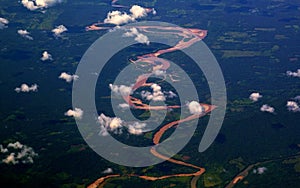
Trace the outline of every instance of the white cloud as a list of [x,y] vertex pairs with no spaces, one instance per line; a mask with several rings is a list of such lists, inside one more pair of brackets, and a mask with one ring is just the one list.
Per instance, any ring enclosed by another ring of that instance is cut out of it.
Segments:
[[262,98],[262,95],[259,93],[252,93],[249,97],[249,99],[255,102],[259,100],[259,98]]
[[109,84],[109,86],[112,92],[118,95],[125,96],[127,96],[131,94],[132,90],[133,89],[129,86],[122,85],[118,86],[118,85]]
[[18,34],[23,35],[21,36],[25,35],[29,35],[30,33],[26,30],[18,30],[18,32],[17,30]]
[[34,85],[28,86],[28,85],[24,83],[25,84],[23,84],[19,87],[15,88],[15,90],[17,93],[22,92],[31,92],[29,91],[37,92],[38,90],[38,85],[36,84],[32,84]]
[[15,158],[15,153],[10,153],[6,158],[2,160],[3,163],[10,164],[10,163],[13,164],[18,164],[19,162],[15,159],[16,157]]
[[152,84],[151,87],[153,91],[153,93],[151,93],[147,91],[142,91],[141,94],[142,97],[148,100],[159,101],[165,101],[166,99],[162,91],[161,90],[161,86],[160,86],[157,84]]
[[34,1],[27,0],[23,0],[20,2],[24,5],[23,6],[30,10],[35,10],[39,8],[39,7],[35,5]]
[[57,3],[61,3],[63,1],[61,0],[23,0],[20,2],[24,5],[23,6],[30,10],[44,9],[54,5]]
[[267,170],[267,168],[265,167],[260,167],[258,168],[253,170],[254,175],[255,174],[260,174],[258,175],[264,174]]
[[146,9],[142,7],[137,5],[133,5],[129,11],[132,13],[132,17],[137,18],[141,18],[147,16],[147,11]]
[[[125,13],[127,12],[114,11],[110,12],[107,14],[107,18],[104,21],[104,23],[107,23],[116,25],[120,25],[125,24],[129,22],[133,22],[137,19],[139,18],[146,17],[147,16],[147,12],[149,12],[147,9],[137,5],[133,5],[129,10],[131,14]],[[150,9],[150,13],[151,11],[153,14],[157,12],[153,9]]]
[[153,97],[152,98],[152,93],[148,91],[141,91],[141,95],[143,99],[151,100]]
[[66,112],[65,113],[66,116],[73,117],[77,119],[81,119],[83,115],[83,113],[82,109],[78,108],[73,109],[75,110],[70,109]]
[[152,14],[155,15],[157,14],[157,12],[153,7],[152,12]]
[[3,147],[4,146],[0,144],[0,153],[7,153],[8,151],[8,149]]
[[7,19],[0,17],[0,23],[4,24],[8,24],[9,22]]
[[150,42],[147,36],[143,34],[139,33],[138,33],[135,38],[134,40],[140,43],[149,45],[150,43]]
[[123,128],[126,128],[129,133],[135,135],[139,135],[143,133],[145,131],[143,130],[146,126],[146,123],[135,122],[127,123],[125,122],[121,119],[117,117],[109,117],[105,115],[103,113],[98,117],[98,121],[100,124],[100,130],[99,134],[103,136],[106,136],[111,132],[115,134],[122,134],[123,132]]
[[298,69],[297,72],[288,71],[285,73],[289,76],[294,77],[300,77],[300,69]]
[[127,128],[128,126],[128,131],[130,134],[139,135],[143,133],[144,131],[142,130],[146,127],[146,123],[143,123],[135,122],[133,123],[128,125]]
[[204,108],[200,105],[200,103],[196,101],[191,101],[193,102],[189,102],[187,105],[191,114],[202,114],[204,112]]
[[122,125],[123,121],[119,118],[115,117],[113,118],[106,116],[102,113],[98,118],[99,124],[100,122],[100,135],[105,136],[109,135],[108,134],[108,131],[110,131],[116,134],[121,134],[122,132]]
[[265,112],[274,113],[275,111],[276,110],[272,107],[266,104],[265,104],[259,109],[263,112]]
[[119,118],[115,117],[114,119],[113,117],[109,125],[110,130],[114,131],[115,130],[121,127],[122,126],[122,122],[124,122]]
[[22,144],[18,141],[14,143],[9,143],[7,147],[9,148],[20,149],[24,147],[24,145]]
[[15,153],[10,153],[10,155],[9,155],[4,159],[2,161],[3,163],[10,164],[10,163],[13,164],[18,164],[18,161],[16,160]]
[[165,101],[166,99],[164,95],[161,91],[161,87],[160,86],[156,84],[152,84],[151,87],[153,90],[153,96],[152,100],[157,101]]
[[2,160],[3,163],[10,164],[15,164],[22,163],[24,164],[31,163],[35,162],[33,160],[34,157],[38,156],[38,154],[34,152],[33,148],[24,145],[17,141],[18,142],[13,143],[9,143],[7,146],[7,148],[3,148],[2,144],[1,146],[0,144],[0,148],[6,152],[2,152],[2,153],[6,153],[10,150],[13,150],[13,152],[12,152],[3,159]]
[[299,106],[296,102],[292,101],[288,101],[286,107],[287,105],[287,109],[290,111],[295,112],[299,112],[300,111],[300,107]]
[[257,170],[258,174],[262,174],[266,172],[265,171],[268,169],[265,167],[259,167]]
[[147,36],[141,33],[135,28],[130,28],[128,32],[124,33],[124,35],[122,36],[129,37],[135,37],[134,40],[140,43],[149,45],[150,43],[150,42]]
[[18,30],[17,33],[23,37],[29,40],[33,40],[33,37],[30,36],[30,32],[29,32],[26,30]]
[[20,151],[17,155],[17,159],[22,159],[22,163],[33,163],[33,157],[37,156],[37,155],[31,147],[24,146],[21,151],[21,153]]
[[52,55],[50,54],[46,51],[44,51],[41,58],[42,61],[52,60]]
[[119,104],[118,106],[123,109],[129,109],[130,108],[129,104],[125,103],[121,103],[123,104]]
[[126,23],[135,21],[135,19],[126,13],[123,13],[119,11],[112,11],[107,14],[107,18],[104,21],[104,23],[108,23],[112,24],[117,25],[125,24]]
[[171,91],[167,91],[169,92],[164,92],[164,94],[165,94],[167,98],[174,98],[178,96],[173,92]]
[[0,29],[2,29],[7,28],[7,25],[9,22],[7,19],[0,17]]
[[64,25],[60,25],[58,26],[52,30],[53,34],[57,37],[61,36],[62,33],[68,31],[68,30]]
[[74,81],[78,80],[79,76],[75,75],[71,75],[66,73],[67,72],[62,72],[59,77],[60,79],[64,79],[66,82],[70,82],[74,80]]
[[101,172],[104,174],[108,174],[113,173],[113,172],[112,168],[108,168],[105,170]]

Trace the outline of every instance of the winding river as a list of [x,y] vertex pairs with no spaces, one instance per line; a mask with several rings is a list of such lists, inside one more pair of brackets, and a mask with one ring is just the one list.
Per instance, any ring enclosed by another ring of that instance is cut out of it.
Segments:
[[[138,76],[135,83],[132,87],[132,91],[134,91],[141,87],[149,87],[154,83],[146,83],[149,77],[154,74],[154,71],[159,70],[166,71],[170,66],[169,62],[159,57],[160,55],[184,49],[205,38],[207,34],[207,31],[193,28],[191,29],[186,29],[179,27],[151,26],[134,26],[138,29],[145,32],[145,33],[162,31],[162,34],[170,34],[177,35],[180,40],[177,44],[169,48],[159,50],[150,54],[146,54],[141,56],[138,56],[136,60],[130,60],[130,62],[135,64],[146,63],[152,67],[152,69],[149,73]],[[201,175],[205,172],[205,168],[172,158],[163,155],[156,151],[155,147],[152,147],[150,151],[156,157],[166,160],[171,163],[183,166],[197,170],[193,173],[188,173],[174,174],[155,177],[151,176],[134,174],[122,175],[126,177],[136,177],[147,180],[154,181],[174,177],[194,177],[191,181],[191,187],[195,188],[197,181]],[[154,146],[160,143],[162,137],[167,130],[181,123],[203,117],[216,108],[216,106],[200,103],[200,105],[204,108],[204,112],[200,114],[193,114],[185,118],[168,123],[155,132],[152,139]],[[169,106],[153,106],[144,103],[139,99],[129,95],[127,96],[123,96],[124,101],[133,109],[150,110],[159,110],[181,108],[179,105]],[[103,187],[107,179],[116,178],[122,176],[118,174],[104,176],[98,179],[87,187],[90,188]],[[86,31],[99,30],[104,30],[111,29],[111,27],[107,27],[102,23],[98,22],[86,27]],[[122,5],[117,5],[117,0],[112,0],[112,7],[127,7]],[[145,9],[149,11],[152,9]]]

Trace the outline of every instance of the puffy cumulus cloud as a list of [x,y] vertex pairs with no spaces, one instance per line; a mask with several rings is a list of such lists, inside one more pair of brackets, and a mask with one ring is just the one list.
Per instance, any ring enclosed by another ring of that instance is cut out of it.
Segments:
[[1,146],[0,144],[1,152],[2,150],[6,151],[1,153],[9,153],[3,160],[2,158],[2,162],[8,164],[17,164],[22,163],[24,164],[31,163],[35,162],[33,160],[34,157],[38,156],[38,154],[34,152],[33,148],[24,145],[17,141],[18,142],[13,143],[9,143],[7,146],[7,148],[3,148],[2,144]]
[[189,102],[187,105],[191,114],[202,114],[204,112],[204,108],[200,105],[200,103],[196,101],[191,101],[193,102]]
[[59,77],[60,79],[64,79],[66,82],[70,82],[74,80],[74,81],[78,80],[79,76],[75,75],[71,75],[66,73],[67,72],[62,72]]
[[136,41],[140,43],[149,45],[150,43],[150,42],[147,36],[143,34],[139,33],[138,33],[134,39]]
[[146,9],[142,7],[137,5],[133,5],[130,9],[129,11],[132,13],[132,17],[137,18],[141,18],[147,16],[147,9]]
[[53,59],[51,54],[46,51],[45,50],[42,54],[41,60],[43,61],[52,60]]
[[146,127],[146,123],[143,123],[135,122],[131,124],[130,124],[126,127],[128,127],[128,131],[130,134],[137,135],[141,135],[144,131],[142,130]]
[[134,40],[140,43],[149,45],[150,43],[150,42],[147,36],[141,33],[135,28],[130,28],[132,29],[128,29],[130,30],[123,35],[123,36],[128,37],[135,37]]
[[16,160],[15,153],[10,153],[6,158],[2,160],[3,163],[10,164],[10,163],[12,164],[16,164],[19,162]]
[[289,76],[294,77],[300,77],[300,70],[299,68],[296,72],[288,71],[285,73]]
[[125,103],[120,104],[118,106],[122,109],[129,109],[130,108],[129,104]]
[[7,153],[8,151],[8,149],[3,147],[4,146],[0,144],[0,153]]
[[126,96],[130,95],[132,92],[132,88],[129,86],[122,85],[118,86],[118,85],[109,84],[109,87],[113,93],[118,94],[116,95]]
[[166,100],[165,97],[161,91],[161,87],[160,86],[156,84],[152,84],[151,87],[153,91],[153,99],[151,100],[158,101],[162,101]]
[[115,117],[112,118],[107,116],[102,113],[98,118],[98,122],[100,123],[100,130],[99,134],[103,136],[107,136],[109,134],[108,131],[112,132],[116,134],[121,134],[122,132],[122,125],[123,121],[119,118]]
[[286,105],[288,110],[294,112],[299,112],[300,110],[300,108],[298,104],[294,101],[287,101],[287,105]]
[[267,170],[267,168],[265,167],[260,167],[256,169],[253,169],[253,173],[256,174],[260,174],[258,175],[264,174]]
[[23,6],[32,11],[35,10],[40,9],[44,9],[54,5],[57,3],[61,3],[63,1],[61,0],[23,0],[20,2],[24,5]]
[[24,35],[29,35],[30,33],[26,30],[18,30],[17,33],[23,36]]
[[17,93],[22,92],[31,92],[29,91],[37,92],[38,90],[38,85],[36,84],[32,84],[34,85],[28,86],[28,85],[24,83],[25,84],[23,84],[19,87],[15,88],[15,90]]
[[144,98],[148,100],[159,101],[165,101],[166,99],[162,91],[161,90],[161,86],[160,86],[157,84],[152,84],[151,87],[153,91],[152,93],[148,91],[142,91],[141,94],[142,98]]
[[154,83],[151,87],[153,91],[153,93],[152,93],[148,91],[142,91],[141,94],[142,98],[147,99],[145,100],[161,101],[165,101],[167,97],[168,98],[173,98],[178,96],[173,92],[172,91],[164,92],[161,91],[161,87],[159,85],[155,84]]
[[17,141],[18,142],[13,143],[9,143],[7,147],[10,148],[19,149],[23,148],[24,145]]
[[66,116],[73,117],[77,119],[81,119],[83,115],[83,110],[79,108],[75,108],[74,110],[70,109],[66,112],[65,113]]
[[276,110],[272,107],[266,104],[264,104],[260,109],[260,111],[265,112],[274,113],[275,111]]
[[155,15],[157,14],[157,12],[153,7],[152,12],[152,14]]
[[125,24],[129,22],[133,22],[137,19],[139,18],[146,17],[147,16],[147,12],[151,12],[156,14],[156,12],[154,9],[150,9],[150,11],[147,9],[137,5],[133,5],[130,9],[130,14],[126,13],[127,12],[114,11],[110,12],[107,14],[107,18],[104,21],[104,23],[107,23],[116,25],[120,25]]
[[142,123],[138,122],[127,123],[120,118],[116,117],[109,117],[103,114],[103,113],[98,117],[98,121],[100,124],[100,130],[99,135],[106,136],[111,132],[115,134],[121,134],[123,133],[123,129],[127,129],[128,132],[133,135],[139,135],[143,133],[145,131],[143,130],[146,126],[146,123]]
[[61,36],[62,33],[68,31],[68,30],[64,25],[60,25],[58,26],[52,30],[53,34],[57,37]]
[[2,29],[7,28],[7,25],[9,22],[7,19],[0,17],[0,29]]
[[124,122],[119,118],[115,117],[114,119],[113,117],[109,125],[110,130],[114,131],[115,130],[121,127],[122,126],[122,122]]
[[123,13],[119,11],[112,11],[107,14],[107,18],[104,21],[104,23],[107,23],[117,25],[125,24],[126,23],[135,21],[135,19],[131,16],[126,13]]
[[261,94],[257,92],[258,93],[252,93],[249,97],[249,99],[255,102],[259,100],[261,97],[262,99],[262,95]]
[[101,172],[104,174],[108,174],[113,173],[113,172],[112,168],[108,168],[105,170]]
[[23,37],[29,40],[33,40],[33,37],[30,36],[30,32],[29,32],[26,30],[18,30],[17,33]]

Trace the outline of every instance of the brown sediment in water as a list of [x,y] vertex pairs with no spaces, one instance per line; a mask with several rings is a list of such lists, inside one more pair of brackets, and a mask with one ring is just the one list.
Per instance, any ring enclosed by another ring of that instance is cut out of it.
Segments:
[[117,174],[115,175],[108,175],[104,177],[102,177],[98,179],[93,183],[88,186],[87,188],[96,188],[100,186],[104,183],[106,179],[117,177],[119,177],[121,176]]
[[170,128],[180,123],[186,122],[188,121],[202,117],[213,110],[215,107],[215,106],[204,104],[199,104],[205,108],[205,112],[201,114],[197,114],[189,116],[186,118],[171,122],[167,124],[161,128],[160,127],[159,131],[154,134],[153,141],[154,144],[159,144],[159,142],[162,136],[165,132],[166,131]]
[[[163,54],[168,53],[186,48],[201,40],[206,37],[208,31],[194,28],[186,29],[180,27],[158,26],[134,26],[145,33],[168,34],[176,35],[182,39],[175,45],[169,48],[160,50],[149,54],[138,56],[136,60],[129,60],[135,64],[145,63],[152,66],[152,72],[138,76],[135,83],[132,87],[132,91],[134,91],[141,87],[149,87],[154,83],[147,83],[148,78],[157,70],[161,70],[165,71],[169,69],[170,65],[170,62],[164,59],[157,57]],[[156,177],[151,176],[131,174],[125,176],[127,177],[138,177],[142,179],[153,181],[160,180],[173,177],[199,177],[205,172],[204,168],[179,160],[174,159],[163,155],[158,152],[155,148],[155,146],[153,146],[150,151],[154,156],[172,163],[184,166],[198,170],[193,173],[185,173],[168,175]],[[204,107],[204,112],[201,114],[194,114],[182,119],[171,122],[161,127],[153,136],[153,143],[156,145],[160,143],[162,137],[167,130],[181,123],[193,120],[199,118],[203,117],[216,108],[216,106],[205,104],[199,104]],[[139,99],[129,95],[127,96],[123,96],[124,101],[128,104],[134,109],[149,110],[161,110],[181,108],[182,107],[178,105],[168,106],[152,106],[144,103]],[[106,180],[110,178],[116,177],[120,177],[122,175],[117,174],[115,175],[110,175],[100,178],[88,187],[91,188],[95,188],[93,187],[103,186]],[[97,30],[103,30],[110,29],[110,27],[104,27],[100,26],[104,23],[95,23],[90,26],[86,27],[86,31]],[[121,5],[114,5],[118,0],[113,0],[112,3],[113,6],[123,6]],[[196,185],[198,178],[193,179],[193,185]],[[153,10],[149,8],[146,10],[150,11]],[[160,29],[163,32],[159,32]],[[173,80],[173,77],[169,77]]]

